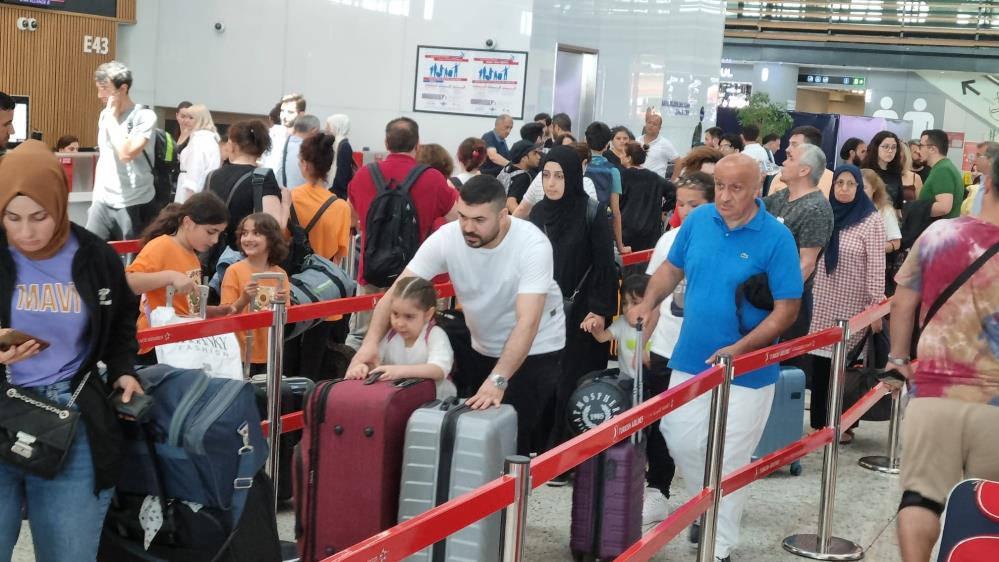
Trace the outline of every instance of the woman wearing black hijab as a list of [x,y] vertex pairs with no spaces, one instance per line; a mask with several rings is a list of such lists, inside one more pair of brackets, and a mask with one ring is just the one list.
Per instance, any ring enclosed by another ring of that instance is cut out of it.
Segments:
[[589,372],[606,368],[609,352],[608,346],[597,342],[591,335],[580,329],[580,324],[591,313],[605,322],[617,312],[616,296],[618,275],[613,253],[613,240],[609,221],[604,213],[599,213],[595,202],[591,203],[583,188],[582,164],[576,150],[565,146],[555,146],[548,154],[542,164],[542,180],[545,198],[532,209],[530,220],[547,235],[552,245],[554,258],[554,277],[566,299],[572,299],[573,305],[567,308],[567,338],[560,377],[556,390],[555,402],[548,410],[547,420],[552,426],[552,447],[568,439],[565,415],[568,398],[580,377]]

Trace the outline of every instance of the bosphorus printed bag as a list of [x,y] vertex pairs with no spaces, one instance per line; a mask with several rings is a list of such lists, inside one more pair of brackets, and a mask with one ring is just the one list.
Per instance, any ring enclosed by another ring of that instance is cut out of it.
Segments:
[[46,399],[27,389],[13,385],[6,378],[2,379],[0,398],[0,456],[5,462],[47,479],[51,479],[60,473],[74,440],[80,413],[72,408],[80,393],[87,383],[91,373],[87,373],[65,406]]

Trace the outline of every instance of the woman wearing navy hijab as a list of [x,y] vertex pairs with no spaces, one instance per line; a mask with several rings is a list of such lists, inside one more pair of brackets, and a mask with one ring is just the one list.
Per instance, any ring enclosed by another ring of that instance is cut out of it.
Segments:
[[[834,216],[834,229],[824,254],[817,267],[814,289],[814,310],[809,333],[833,327],[837,319],[849,318],[884,300],[885,236],[883,219],[873,203],[864,191],[863,176],[855,165],[842,165],[834,171],[834,181],[829,197]],[[811,427],[818,430],[826,424],[829,373],[831,366],[829,349],[820,349],[810,353],[812,403],[811,412]],[[859,332],[851,337],[847,346],[848,351],[855,350],[867,332]],[[853,440],[852,428],[843,435],[841,442],[847,443]],[[875,334],[884,328],[879,320],[873,327]]]

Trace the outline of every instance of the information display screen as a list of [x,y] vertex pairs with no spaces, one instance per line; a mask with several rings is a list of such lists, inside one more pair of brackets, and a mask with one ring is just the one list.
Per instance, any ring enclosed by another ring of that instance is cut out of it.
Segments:
[[418,46],[414,98],[414,111],[492,117],[507,113],[515,119],[523,119],[527,57],[527,52],[449,48],[445,47]]
[[117,17],[117,0],[0,0],[0,3],[50,9],[69,12],[109,17]]

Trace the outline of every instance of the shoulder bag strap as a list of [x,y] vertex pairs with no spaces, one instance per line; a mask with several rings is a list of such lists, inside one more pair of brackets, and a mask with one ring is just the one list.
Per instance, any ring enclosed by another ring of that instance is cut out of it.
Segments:
[[[139,104],[135,104],[132,111],[131,111],[127,120],[127,131],[130,137],[134,124],[135,114],[144,107]],[[149,166],[151,171],[155,171],[153,164],[144,147],[142,151],[142,155]],[[155,148],[155,127],[154,132],[148,142],[153,142]]]
[[404,194],[408,194],[411,189],[415,184],[423,173],[429,169],[429,166],[422,164],[417,164],[406,176],[399,188]]
[[237,180],[229,192],[226,199],[226,206],[229,207],[234,196],[238,190],[245,182],[248,179],[253,175],[253,172],[248,172]]
[[263,193],[263,185],[267,174],[270,170],[267,168],[256,168],[253,172],[252,180],[254,213],[258,213],[263,212],[262,201]]
[[285,187],[287,187],[287,175],[286,171],[287,167],[287,155],[288,147],[290,140],[291,136],[289,134],[286,138],[284,143],[281,160],[282,184]]
[[966,268],[937,298],[928,311],[922,325],[923,329],[927,325],[945,303],[962,286],[986,263],[999,251],[999,243],[996,243],[985,251],[982,255]]
[[377,163],[372,163],[367,165],[367,169],[368,169],[376,188],[376,196],[382,193],[388,189],[386,181]]
[[322,206],[318,209],[316,213],[305,228],[306,235],[308,235],[315,226],[326,211],[338,198],[334,194],[324,202]]

